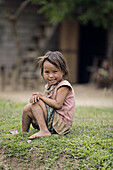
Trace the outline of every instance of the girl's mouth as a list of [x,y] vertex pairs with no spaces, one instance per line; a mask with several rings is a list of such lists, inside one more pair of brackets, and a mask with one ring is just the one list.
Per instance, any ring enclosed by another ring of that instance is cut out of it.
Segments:
[[57,80],[53,79],[55,80],[49,80],[50,83],[53,83]]

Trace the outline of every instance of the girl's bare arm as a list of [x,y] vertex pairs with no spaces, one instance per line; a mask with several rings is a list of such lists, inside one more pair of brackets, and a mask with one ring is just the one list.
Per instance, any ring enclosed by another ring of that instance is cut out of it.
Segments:
[[43,95],[39,93],[33,95],[35,96],[35,101],[36,103],[36,99],[40,98],[38,99],[40,99],[52,107],[57,108],[55,109],[60,109],[61,108],[68,93],[70,89],[70,88],[66,86],[63,86],[58,89],[56,99],[54,100],[50,98],[46,97]]

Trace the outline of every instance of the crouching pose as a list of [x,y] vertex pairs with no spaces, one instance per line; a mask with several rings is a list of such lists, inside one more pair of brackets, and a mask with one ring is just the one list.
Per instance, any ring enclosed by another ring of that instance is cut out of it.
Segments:
[[33,127],[37,129],[37,133],[36,133],[29,137],[29,139],[33,139],[35,138],[47,136],[51,136],[51,134],[56,134],[54,133],[61,134],[65,134],[69,132],[73,122],[75,111],[75,100],[74,91],[71,85],[67,79],[68,75],[68,72],[66,62],[63,56],[60,52],[57,51],[53,52],[49,51],[44,56],[40,57],[39,63],[40,65],[41,74],[44,79],[47,83],[44,90],[44,93],[42,94],[39,92],[34,93],[30,99],[30,104],[26,105],[23,110],[22,119],[22,132],[28,132],[30,127],[31,122]]

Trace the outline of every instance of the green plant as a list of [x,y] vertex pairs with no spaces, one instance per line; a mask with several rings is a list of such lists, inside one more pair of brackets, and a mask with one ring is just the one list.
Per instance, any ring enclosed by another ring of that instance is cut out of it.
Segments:
[[[21,114],[24,104],[18,103],[7,102],[0,100],[0,135],[1,133],[0,140],[0,148],[4,151],[7,158],[7,164],[13,169],[38,169],[36,168],[43,169],[67,169],[65,170],[71,169],[75,170],[76,169],[109,169],[109,170],[113,169],[113,126],[113,108],[104,108],[82,107],[77,107],[75,113],[75,119],[70,133],[66,135],[53,135],[50,137],[46,137],[33,140],[31,143],[27,144],[28,136],[29,136],[37,131],[31,127],[30,132],[28,133],[21,133]],[[7,135],[8,131],[13,128],[18,128],[19,133],[15,135]]]

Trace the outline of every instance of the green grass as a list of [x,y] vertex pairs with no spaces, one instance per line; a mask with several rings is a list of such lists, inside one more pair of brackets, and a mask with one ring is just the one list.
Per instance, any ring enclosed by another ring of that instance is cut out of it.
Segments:
[[[76,170],[100,169],[104,170],[108,169],[109,170],[113,169],[113,108],[104,108],[82,107],[76,107],[75,118],[71,133],[64,135],[53,135],[50,137],[46,137],[33,140],[30,144],[27,143],[28,136],[29,136],[37,131],[31,127],[29,133],[21,133],[21,116],[22,110],[25,104],[17,103],[13,103],[0,100],[0,149],[5,159],[0,163],[0,170],[6,167],[10,170],[25,169],[31,169],[29,170],[36,169],[64,169],[66,170],[71,169]],[[6,135],[9,133],[9,129],[17,128],[20,134],[14,135]]]

